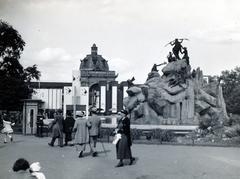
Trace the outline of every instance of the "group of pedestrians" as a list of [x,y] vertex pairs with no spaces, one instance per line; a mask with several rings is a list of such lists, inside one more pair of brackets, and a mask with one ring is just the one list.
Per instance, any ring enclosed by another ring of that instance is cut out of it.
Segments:
[[[74,119],[70,113],[68,113],[66,119],[64,120],[61,109],[57,111],[53,121],[50,126],[52,130],[52,139],[50,143],[48,143],[48,145],[53,147],[56,139],[58,138],[58,142],[60,147],[67,146],[69,141],[72,141],[72,133],[75,133],[74,142],[74,143],[79,151],[79,158],[83,157],[83,153],[85,150],[87,144],[89,144],[90,150],[91,153],[93,157],[97,156],[96,146],[98,137],[99,137],[100,133],[101,122],[100,118],[96,116],[97,110],[93,108],[90,112],[90,115],[88,119],[84,117],[84,113],[80,111],[76,111],[76,119]],[[65,143],[63,146],[63,133],[65,133]]]
[[[80,111],[76,111],[76,116],[75,120],[68,112],[66,119],[64,120],[60,110],[58,110],[55,116],[54,120],[51,125],[52,131],[52,139],[49,145],[53,147],[56,139],[58,138],[60,147],[62,147],[69,144],[67,143],[72,140],[72,133],[75,133],[73,143],[75,145],[78,152],[78,157],[80,158],[84,157],[84,152],[88,144],[90,150],[90,154],[94,157],[98,156],[96,148],[97,141],[100,134],[101,122],[100,118],[97,115],[97,109],[92,108],[90,112],[88,119],[84,116],[84,113]],[[119,112],[120,118],[119,118],[117,126],[115,130],[115,136],[118,136],[118,139],[116,143],[114,143],[116,146],[116,156],[119,161],[116,167],[120,167],[124,166],[124,159],[129,159],[129,165],[132,165],[135,159],[132,155],[131,148],[132,142],[131,138],[130,123],[130,119],[126,110],[122,110]],[[65,134],[65,143],[63,146],[63,131]]]

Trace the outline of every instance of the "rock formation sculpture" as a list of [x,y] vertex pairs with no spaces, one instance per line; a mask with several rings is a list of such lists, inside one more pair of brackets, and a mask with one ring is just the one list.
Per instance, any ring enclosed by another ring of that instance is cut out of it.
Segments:
[[[141,85],[130,86],[127,91],[128,97],[124,98],[124,106],[131,114],[132,122],[140,124],[175,124],[179,125],[184,124],[200,124],[207,127],[217,125],[221,125],[228,117],[226,111],[225,103],[222,94],[222,89],[220,83],[214,79],[207,82],[204,79],[202,71],[198,68],[195,70],[191,70],[188,53],[186,51],[180,60],[171,60],[162,70],[163,74],[161,77],[157,70],[152,70],[148,75],[146,82]],[[176,57],[172,57],[177,59]]]

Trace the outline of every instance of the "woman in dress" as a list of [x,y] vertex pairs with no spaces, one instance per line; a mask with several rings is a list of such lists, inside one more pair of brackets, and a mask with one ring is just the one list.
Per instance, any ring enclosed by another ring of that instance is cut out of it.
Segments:
[[117,142],[116,147],[117,159],[119,159],[119,163],[115,166],[117,167],[121,167],[125,164],[123,164],[123,159],[130,159],[130,161],[129,165],[133,165],[132,164],[135,159],[135,158],[132,157],[131,148],[132,143],[131,139],[130,126],[130,120],[128,117],[128,112],[125,110],[121,110],[120,114],[121,118],[118,123],[116,130],[118,134],[121,134],[121,137],[119,141]]
[[[79,158],[83,157],[83,152],[85,151],[86,145],[87,144],[89,144],[89,133],[88,129],[90,126],[90,124],[86,118],[83,118],[83,113],[81,111],[77,111],[76,113],[76,117],[75,124],[74,123],[73,131],[75,131],[76,132],[74,141],[75,145],[78,145],[77,148],[79,151],[80,149]],[[89,146],[91,147],[90,144]],[[91,150],[92,152],[92,149]]]

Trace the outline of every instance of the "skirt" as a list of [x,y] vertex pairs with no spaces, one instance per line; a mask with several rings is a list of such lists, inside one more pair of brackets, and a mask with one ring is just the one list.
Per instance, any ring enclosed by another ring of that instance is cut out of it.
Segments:
[[116,149],[117,159],[130,159],[132,157],[131,150],[130,146],[128,144],[128,140],[125,134],[122,134],[121,138],[118,143],[117,142]]

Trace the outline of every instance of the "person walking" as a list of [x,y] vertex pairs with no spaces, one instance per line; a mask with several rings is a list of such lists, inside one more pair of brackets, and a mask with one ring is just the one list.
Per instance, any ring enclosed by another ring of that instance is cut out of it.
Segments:
[[96,157],[97,155],[96,147],[98,136],[99,138],[100,133],[101,121],[99,117],[97,115],[97,110],[96,108],[92,108],[90,112],[90,115],[88,121],[90,124],[89,130],[90,142],[91,147],[92,151],[91,152],[93,157]]
[[117,167],[121,167],[125,164],[123,164],[123,159],[130,159],[130,161],[129,165],[132,165],[135,159],[136,158],[132,157],[131,146],[132,145],[130,129],[130,120],[128,116],[128,112],[125,110],[121,110],[121,112],[119,113],[121,117],[119,121],[117,126],[116,131],[119,136],[120,133],[120,139],[117,143],[116,145],[116,149],[117,159],[119,159],[119,163],[115,166]]
[[[74,142],[76,146],[77,144],[77,149],[80,150],[79,156],[78,156],[79,158],[83,157],[83,152],[85,151],[86,145],[87,144],[89,144],[89,133],[88,129],[90,126],[90,124],[86,118],[83,118],[83,113],[80,111],[76,111],[76,119],[74,124],[73,131],[76,132]],[[90,149],[92,152],[91,146],[90,144]]]
[[12,127],[13,125],[14,127],[15,123],[10,121],[9,117],[5,112],[3,115],[3,120],[2,118],[3,124],[3,130],[2,128],[1,133],[5,134],[4,141],[4,143],[7,143],[8,140],[7,139],[8,137],[11,142],[13,141],[13,131]]
[[67,146],[69,141],[72,141],[72,132],[75,121],[73,117],[72,118],[72,114],[71,112],[67,112],[67,116],[63,123],[63,131],[65,134],[65,144],[63,145]]
[[62,110],[60,109],[59,109],[54,117],[54,121],[52,123],[52,139],[50,143],[47,144],[52,147],[54,146],[55,139],[56,140],[58,137],[58,140],[60,147],[63,147],[63,122],[64,118],[63,120]]

